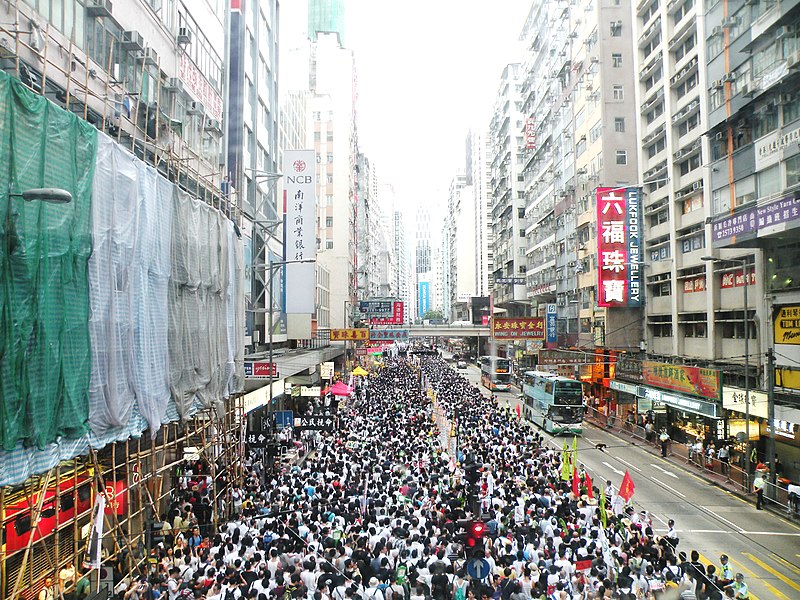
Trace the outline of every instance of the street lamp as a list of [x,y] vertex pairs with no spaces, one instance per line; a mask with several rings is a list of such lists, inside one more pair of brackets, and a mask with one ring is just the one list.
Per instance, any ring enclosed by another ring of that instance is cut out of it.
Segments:
[[[268,319],[269,365],[269,387],[270,403],[272,398],[274,378],[273,363],[273,331],[274,325],[273,321],[274,305],[274,274],[277,269],[289,264],[314,263],[316,259],[304,259],[300,260],[278,261],[270,261],[265,265],[254,265],[254,268],[265,268],[268,273],[268,294],[269,298]],[[257,309],[250,312],[259,312]]]
[[13,192],[9,192],[9,197],[20,197],[27,201],[38,201],[55,204],[64,204],[72,202],[72,194],[67,190],[56,188],[34,188],[17,193]]
[[701,260],[717,264],[726,262],[742,265],[744,278],[743,293],[743,300],[744,352],[745,382],[745,414],[746,418],[745,431],[746,438],[745,461],[745,482],[746,488],[749,492],[750,462],[750,425],[749,370],[749,335],[747,319],[748,305],[748,296],[747,292],[748,284],[748,275],[747,270],[749,262],[747,258],[718,258],[711,256],[702,256]]

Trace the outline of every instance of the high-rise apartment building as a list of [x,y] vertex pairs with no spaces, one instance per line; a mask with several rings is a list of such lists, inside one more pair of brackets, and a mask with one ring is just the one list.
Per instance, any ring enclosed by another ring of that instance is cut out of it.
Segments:
[[489,184],[492,214],[493,260],[493,283],[494,305],[506,311],[508,315],[523,315],[527,313],[525,280],[527,265],[525,257],[526,242],[525,235],[525,203],[522,181],[523,139],[520,88],[520,64],[507,64],[502,73],[489,130],[489,142],[492,152],[492,160]]
[[473,185],[467,185],[467,176],[463,173],[459,173],[452,179],[449,190],[444,232],[447,255],[443,273],[444,277],[443,306],[444,317],[452,321],[468,320],[469,316],[469,304],[471,297],[475,296],[476,281],[475,212],[473,204],[475,200]]
[[492,288],[493,278],[493,230],[491,224],[491,202],[488,183],[491,165],[491,149],[487,142],[488,134],[470,131],[466,140],[466,185],[471,187],[472,193],[473,225],[474,239],[473,243],[474,253],[475,288],[473,294],[477,296],[488,296]]

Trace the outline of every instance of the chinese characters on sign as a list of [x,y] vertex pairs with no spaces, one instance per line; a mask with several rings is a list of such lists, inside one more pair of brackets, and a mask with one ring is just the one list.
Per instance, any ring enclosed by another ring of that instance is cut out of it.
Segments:
[[359,301],[359,312],[366,313],[373,315],[385,316],[387,317],[393,314],[393,301],[376,301]]
[[370,317],[370,325],[390,325],[395,324],[399,325],[404,323],[404,303],[400,301],[393,302],[392,315],[389,317]]
[[269,439],[269,432],[263,431],[255,431],[249,432],[245,435],[245,443],[251,448],[261,448],[265,447]]
[[409,330],[405,329],[384,329],[382,330],[370,329],[369,337],[371,341],[392,341],[407,342],[409,338]]
[[305,430],[316,430],[331,431],[334,429],[336,421],[335,417],[327,415],[323,416],[310,415],[304,416],[296,417],[294,426],[296,430],[302,431]]
[[642,252],[640,218],[640,197],[638,188],[629,187],[621,189],[605,188],[597,188],[597,214],[599,271],[598,269],[599,306],[608,307],[634,307],[641,306],[643,302],[642,269]]
[[218,121],[222,121],[223,111],[223,101],[222,97],[213,87],[206,78],[196,66],[186,52],[181,52],[179,62],[179,77],[186,85],[190,92],[204,105],[205,109],[212,118]]
[[244,362],[244,369],[245,377],[258,379],[271,378],[278,378],[278,372],[276,363],[262,362]]
[[525,124],[525,129],[526,149],[536,149],[536,127],[535,120],[531,117],[527,117]]
[[712,241],[713,247],[724,247],[732,244],[772,233],[771,227],[781,226],[779,230],[794,228],[800,226],[800,194],[796,194],[759,206],[738,211],[732,215],[717,217],[712,224]]
[[661,388],[694,395],[712,399],[719,399],[721,391],[719,371],[711,369],[645,361],[643,365],[643,377],[644,383]]
[[546,342],[551,343],[557,342],[557,304],[546,304]]
[[[731,272],[722,273],[721,280],[721,288],[726,289],[726,288],[741,287],[745,285],[745,276],[744,269],[741,269]],[[747,281],[747,285],[750,286],[755,285],[756,281],[756,277],[754,268],[748,268]]]
[[330,341],[365,341],[370,339],[370,330],[366,328],[352,328],[348,329],[330,329]]
[[684,293],[690,293],[702,291],[706,290],[706,280],[705,275],[701,275],[693,278],[689,278],[684,280],[683,285],[683,289]]
[[496,317],[492,319],[492,337],[497,339],[521,338],[543,340],[545,337],[545,319],[541,317],[526,317],[506,318]]
[[[313,150],[285,150],[284,155],[283,173],[284,177],[284,203],[285,207],[284,224],[284,256],[286,261],[307,261],[316,259],[316,227],[315,154]],[[294,314],[312,314],[315,310],[316,265],[312,262],[299,264],[286,264],[286,312]]]

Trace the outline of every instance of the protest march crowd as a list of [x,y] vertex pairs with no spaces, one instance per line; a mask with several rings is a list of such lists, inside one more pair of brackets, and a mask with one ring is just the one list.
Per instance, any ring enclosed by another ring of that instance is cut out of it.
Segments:
[[[385,359],[382,367],[360,382],[358,392],[339,407],[337,431],[323,434],[315,450],[300,464],[272,470],[255,452],[248,461],[249,474],[228,509],[234,515],[206,536],[193,527],[191,491],[187,491],[175,512],[181,520],[156,551],[156,565],[138,579],[117,587],[117,597],[126,600],[244,600],[552,600],[610,598],[714,599],[750,597],[743,576],[734,573],[723,554],[718,565],[702,564],[696,551],[682,552],[674,522],[662,536],[655,533],[649,514],[628,504],[633,485],[596,487],[570,450],[550,447],[539,430],[487,397],[438,357],[409,355]],[[470,561],[480,560],[465,550],[460,524],[465,518],[485,522],[486,535],[477,548],[490,569],[479,578],[469,576]],[[435,413],[444,414],[458,432],[457,456],[450,456],[442,446]],[[473,486],[464,468],[467,463],[478,466],[479,480]]]

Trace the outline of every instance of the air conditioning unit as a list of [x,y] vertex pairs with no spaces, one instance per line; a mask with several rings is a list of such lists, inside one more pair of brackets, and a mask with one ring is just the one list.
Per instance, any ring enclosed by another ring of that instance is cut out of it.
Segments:
[[701,188],[702,186],[702,182],[700,181],[694,181],[692,185],[692,190],[695,191]]
[[788,68],[797,68],[800,64],[800,52],[796,52],[786,58],[786,64]]
[[145,44],[143,36],[137,31],[124,31],[121,40],[121,46],[123,50],[139,52],[143,51]]
[[201,102],[197,101],[193,101],[188,104],[187,110],[187,114],[192,115],[201,115],[205,113],[205,107]]
[[777,39],[780,39],[786,36],[789,32],[787,27],[783,26],[782,27],[778,27],[775,32],[775,36],[773,36]]
[[725,136],[724,132],[717,132],[715,135],[715,140],[717,141],[721,141],[725,140],[726,136]]
[[724,84],[723,83],[722,79],[717,79],[719,80],[714,80],[712,83],[712,88],[719,89],[717,88],[722,88]]
[[85,7],[87,16],[91,18],[99,18],[103,19],[112,17],[112,4],[111,0],[88,0]]
[[179,93],[183,91],[183,83],[181,79],[176,77],[171,77],[173,78],[168,78],[163,88],[166,91],[172,93]]
[[186,45],[191,44],[191,31],[186,27],[179,27],[177,36],[176,40],[179,45]]
[[221,125],[220,121],[212,118],[207,118],[205,121],[205,129],[210,130],[217,132],[221,132]]
[[149,48],[149,47],[140,52],[137,58],[143,62],[147,66],[158,66],[159,62],[158,56],[156,52],[153,48]]
[[720,36],[723,34],[723,30],[721,26],[714,26],[711,32],[711,35],[715,37]]
[[674,153],[674,159],[676,160],[680,159],[683,154],[683,150],[678,150],[678,151]]
[[755,92],[751,88],[749,84],[742,84],[739,88],[739,93],[743,95],[744,96],[750,96]]
[[776,98],[776,104],[787,104],[791,103],[794,99],[794,97],[792,94],[788,94],[784,93],[785,94],[779,94]]
[[735,81],[735,74],[733,73],[727,73],[722,77],[721,81],[726,82],[731,82]]
[[730,17],[728,17],[724,19],[723,19],[722,23],[723,27],[725,27],[729,28],[734,27],[738,25],[738,18],[734,16]]

